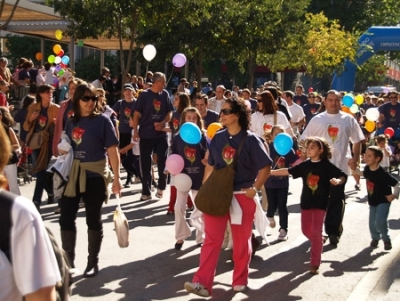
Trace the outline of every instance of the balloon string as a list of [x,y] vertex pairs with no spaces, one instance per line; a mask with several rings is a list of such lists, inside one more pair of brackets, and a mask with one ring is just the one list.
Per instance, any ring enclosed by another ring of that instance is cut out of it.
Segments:
[[171,74],[167,82],[167,86],[168,85],[171,79],[174,72],[174,67],[173,65]]
[[274,170],[278,163],[280,158],[283,158],[283,156],[280,156],[276,162],[272,169]]

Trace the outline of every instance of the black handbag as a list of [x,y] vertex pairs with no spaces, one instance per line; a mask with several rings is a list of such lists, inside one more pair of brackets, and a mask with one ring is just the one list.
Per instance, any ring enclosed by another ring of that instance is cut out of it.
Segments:
[[202,185],[199,190],[195,198],[195,204],[197,209],[206,214],[218,216],[223,216],[228,212],[233,197],[234,179],[234,173],[235,175],[234,167],[236,166],[238,157],[242,148],[244,142],[247,136],[247,131],[245,135],[242,139],[237,152],[234,157],[232,164],[220,169],[216,169],[214,168],[210,175]]

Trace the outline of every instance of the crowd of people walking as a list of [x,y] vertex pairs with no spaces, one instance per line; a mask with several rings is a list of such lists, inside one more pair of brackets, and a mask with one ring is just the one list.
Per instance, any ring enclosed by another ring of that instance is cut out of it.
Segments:
[[[201,89],[195,81],[192,86],[183,77],[171,96],[166,89],[166,75],[160,72],[147,72],[145,77],[133,76],[121,84],[121,100],[111,100],[113,88],[109,69],[104,67],[99,77],[91,83],[74,76],[71,69],[58,104],[53,101],[54,86],[45,80],[32,82],[30,61],[21,61],[21,72],[24,83],[31,83],[30,93],[23,98],[18,111],[7,102],[8,86],[18,84],[7,70],[7,60],[0,57],[0,118],[5,132],[12,156],[2,169],[10,192],[20,195],[18,184],[18,164],[20,156],[29,150],[36,182],[32,202],[40,213],[44,190],[49,204],[57,201],[62,247],[68,255],[74,269],[75,252],[83,252],[76,244],[77,229],[76,220],[78,209],[85,206],[88,241],[88,260],[82,276],[95,277],[99,271],[99,258],[103,238],[102,207],[109,199],[109,183],[113,194],[121,195],[122,189],[130,189],[131,185],[141,183],[141,201],[163,198],[169,185],[171,199],[166,213],[175,217],[174,249],[181,250],[185,241],[192,233],[191,226],[196,229],[196,243],[201,249],[199,267],[191,281],[184,284],[186,291],[205,297],[211,296],[215,273],[221,249],[230,246],[234,263],[232,286],[235,292],[245,291],[247,287],[250,261],[260,243],[253,233],[253,222],[264,240],[266,227],[276,228],[275,214],[278,210],[279,224],[277,240],[284,241],[289,238],[287,199],[289,188],[289,176],[302,178],[303,184],[301,200],[301,229],[311,244],[310,274],[318,274],[323,244],[328,238],[330,244],[337,245],[343,232],[342,222],[345,211],[345,185],[349,176],[355,177],[359,190],[359,179],[362,174],[360,162],[365,163],[364,177],[367,181],[370,216],[371,247],[376,247],[382,238],[385,250],[392,249],[386,221],[391,203],[398,196],[397,181],[390,174],[392,162],[396,162],[397,145],[394,141],[400,136],[400,114],[399,93],[393,92],[382,95],[383,103],[380,107],[371,102],[372,95],[358,94],[362,99],[356,112],[349,111],[342,101],[346,94],[331,90],[323,95],[311,91],[305,96],[303,85],[297,85],[294,91],[282,91],[277,83],[270,81],[255,90],[233,87],[232,91],[219,84],[214,90],[211,84]],[[231,209],[221,216],[199,211],[196,205],[196,196],[212,173],[225,168],[234,169]],[[53,178],[48,172],[51,158],[61,158],[68,166],[67,178],[61,187],[53,187]],[[190,179],[189,186],[183,191],[175,173],[168,169],[167,162],[170,155],[179,155],[183,160],[182,173]],[[197,127],[200,134],[199,143],[187,142],[180,130],[190,123]],[[288,152],[282,153],[277,142],[282,135],[289,137],[291,144]],[[220,129],[210,135],[208,127],[219,123]],[[120,175],[121,163],[127,175],[123,186]],[[368,110],[376,110],[377,119],[370,121]],[[269,207],[262,206],[261,197],[269,199]],[[21,125],[17,134],[14,130],[16,121]],[[191,212],[189,221],[185,221],[187,209]],[[374,122],[373,129],[366,121]],[[44,65],[47,72],[52,68]]]

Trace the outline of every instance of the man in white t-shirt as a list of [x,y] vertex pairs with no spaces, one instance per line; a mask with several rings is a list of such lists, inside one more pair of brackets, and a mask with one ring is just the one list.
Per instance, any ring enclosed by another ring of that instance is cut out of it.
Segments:
[[22,300],[22,296],[27,301],[33,300],[52,301],[56,300],[55,284],[61,280],[59,269],[52,246],[40,215],[32,202],[20,196],[16,196],[10,193],[0,189],[0,230],[0,271],[0,300]]
[[[330,161],[347,174],[350,175],[352,170],[356,170],[360,155],[361,141],[365,139],[362,130],[354,117],[341,111],[341,104],[339,94],[336,90],[330,90],[327,94],[325,100],[326,111],[313,117],[308,124],[301,137],[302,140],[312,136],[322,137],[326,139],[332,150],[332,157]],[[330,239],[330,243],[334,245],[338,243],[343,230],[342,223],[345,208],[344,195],[344,191],[345,185],[331,186],[330,199],[325,221],[325,230]],[[352,153],[350,149],[349,140],[353,144]]]
[[224,95],[226,88],[222,85],[218,85],[215,90],[216,96],[208,100],[208,108],[213,111],[217,112],[219,115],[222,106],[226,98],[225,99]]
[[292,117],[290,121],[292,126],[293,131],[295,135],[299,135],[300,134],[305,123],[305,114],[303,110],[300,106],[293,102],[294,93],[291,91],[284,91],[281,97],[287,102]]

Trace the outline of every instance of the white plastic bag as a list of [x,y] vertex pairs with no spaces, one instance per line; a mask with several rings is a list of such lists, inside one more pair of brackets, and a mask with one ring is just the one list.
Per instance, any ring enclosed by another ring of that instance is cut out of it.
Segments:
[[128,221],[121,209],[119,196],[117,195],[116,194],[117,202],[118,202],[114,215],[113,219],[116,233],[117,235],[118,243],[121,248],[124,248],[129,246],[129,226]]

